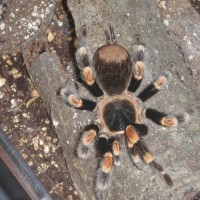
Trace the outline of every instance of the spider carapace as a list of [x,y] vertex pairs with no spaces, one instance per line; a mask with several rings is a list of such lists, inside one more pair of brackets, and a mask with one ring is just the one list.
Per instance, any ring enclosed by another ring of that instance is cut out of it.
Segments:
[[157,124],[166,127],[177,127],[179,120],[179,116],[171,116],[151,108],[144,108],[142,104],[157,93],[168,84],[171,74],[169,71],[162,73],[156,80],[151,83],[142,91],[136,96],[136,92],[144,76],[144,53],[145,49],[142,44],[134,45],[135,50],[133,55],[130,55],[126,49],[115,43],[114,32],[111,28],[111,38],[107,35],[107,44],[98,48],[93,57],[92,62],[90,61],[87,48],[83,44],[85,43],[86,31],[84,26],[84,33],[79,40],[79,45],[76,52],[77,65],[82,75],[82,79],[87,87],[96,99],[96,102],[83,98],[79,92],[73,90],[68,86],[62,89],[60,93],[66,103],[77,109],[84,109],[96,113],[96,118],[92,122],[83,132],[77,148],[77,153],[79,157],[89,159],[92,152],[92,148],[97,144],[98,154],[100,158],[99,169],[97,170],[96,189],[102,191],[109,187],[110,179],[110,173],[114,165],[119,167],[120,163],[120,137],[125,137],[126,144],[129,155],[132,162],[137,168],[141,168],[143,162],[152,168],[157,171],[169,186],[173,185],[172,179],[164,170],[162,166],[155,161],[153,156],[149,149],[145,143],[144,138],[148,131],[148,127],[142,123],[142,118],[145,117]]

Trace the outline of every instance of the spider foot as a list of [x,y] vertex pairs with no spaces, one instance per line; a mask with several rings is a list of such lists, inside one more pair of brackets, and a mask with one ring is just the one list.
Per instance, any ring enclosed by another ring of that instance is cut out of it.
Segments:
[[115,140],[112,145],[112,149],[113,153],[114,164],[115,166],[119,166],[121,163],[120,154],[119,156],[120,152],[120,148],[119,143],[117,140]]
[[135,80],[139,81],[142,80],[142,79],[144,75],[144,63],[140,61],[137,61],[134,66],[133,71],[134,76]]
[[175,118],[171,117],[163,117],[162,119],[161,117],[160,123],[162,126],[170,128],[168,127],[176,127],[178,125],[178,121],[177,118],[173,117]]
[[188,112],[187,112],[180,114],[177,115],[177,119],[180,124],[184,124],[195,119],[199,119],[200,113],[200,105],[194,105],[196,106],[191,106],[193,107],[189,109]]
[[108,188],[110,183],[110,175],[111,174],[107,173],[100,171],[97,175],[97,177],[96,188],[100,190],[104,190]]
[[188,123],[186,122],[190,121],[191,116],[190,115],[189,113],[185,112],[185,113],[177,115],[177,119],[179,123]]
[[97,180],[96,185],[97,189],[102,190],[103,190],[107,189],[110,183],[110,174],[113,164],[113,160],[112,153],[110,152],[106,152],[108,153],[105,153],[103,158],[101,162],[101,166],[97,173]]
[[155,89],[159,90],[166,86],[170,81],[172,76],[170,72],[169,71],[165,71],[153,84],[153,85],[155,88]]
[[153,161],[148,164],[155,170],[160,173],[160,176],[161,174],[163,178],[167,185],[172,186],[173,184],[173,182],[171,178],[168,174],[166,174],[162,166],[156,162],[154,161]]
[[93,75],[92,76],[92,71],[91,67],[87,66],[85,67],[84,68],[82,73],[83,75],[83,77],[86,83],[90,86],[92,86],[93,85],[95,81]]
[[69,98],[67,99],[69,104],[74,107],[77,108],[79,108],[83,106],[83,100],[80,100],[82,99],[77,96],[73,94],[71,94],[67,97]]
[[140,149],[140,155],[144,162],[154,169],[158,174],[163,179],[167,185],[172,186],[173,184],[171,177],[167,174],[165,172],[162,166],[156,162],[155,163],[154,158],[153,156],[144,142],[145,141],[140,141],[140,145],[139,143],[138,145]]
[[77,148],[77,155],[81,158],[86,159],[90,157],[91,155],[91,149],[87,146],[86,146],[81,143],[80,142]]
[[85,131],[82,136],[81,140],[77,148],[77,153],[80,158],[82,158],[86,159],[90,157],[92,152],[92,148],[94,145],[97,133],[96,130],[92,129],[88,131]]
[[144,45],[140,44],[135,45],[133,47],[132,58],[135,64],[137,61],[143,61],[145,56],[145,49]]
[[137,154],[139,153],[137,148],[135,145],[133,148],[129,150],[129,154],[132,162],[133,162],[134,166],[135,166],[140,170],[142,170],[144,165],[139,155]]
[[146,145],[144,141],[140,140],[142,141],[139,141],[136,145],[138,146],[139,150],[139,154],[143,161],[151,167],[152,167],[152,169],[156,171],[158,174],[165,182],[168,186],[172,186],[173,184],[173,182],[170,176],[167,174],[166,173],[161,165],[154,161],[154,157],[153,156]]

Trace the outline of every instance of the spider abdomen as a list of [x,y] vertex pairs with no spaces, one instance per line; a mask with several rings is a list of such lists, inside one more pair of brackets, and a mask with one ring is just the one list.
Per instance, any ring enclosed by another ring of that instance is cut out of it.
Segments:
[[104,119],[107,126],[110,130],[111,131],[118,131],[123,130],[125,129],[127,125],[132,124],[135,120],[135,111],[129,101],[127,100],[117,101],[116,99],[116,101],[109,103],[105,106],[103,114]]

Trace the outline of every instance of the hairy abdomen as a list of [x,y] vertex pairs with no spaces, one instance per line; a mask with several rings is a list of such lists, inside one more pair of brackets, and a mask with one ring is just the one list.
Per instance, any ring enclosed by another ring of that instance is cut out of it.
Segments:
[[116,131],[125,130],[126,126],[134,123],[135,121],[136,116],[135,115],[135,111],[133,106],[128,100],[124,100],[120,101],[116,100],[116,101],[111,102],[104,106],[103,117],[106,125],[110,130],[111,131]]

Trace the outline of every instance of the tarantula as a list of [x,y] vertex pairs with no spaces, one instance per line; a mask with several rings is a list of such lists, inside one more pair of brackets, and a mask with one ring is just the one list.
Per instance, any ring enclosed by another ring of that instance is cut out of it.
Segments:
[[[162,166],[155,161],[152,154],[146,144],[143,138],[147,134],[148,130],[147,126],[141,123],[142,117],[146,117],[155,123],[164,127],[177,127],[179,120],[179,116],[171,117],[166,114],[151,108],[143,108],[142,103],[157,93],[168,84],[171,74],[169,71],[165,72],[152,83],[145,88],[137,97],[134,92],[138,89],[144,76],[144,53],[145,49],[142,44],[137,44],[137,50],[132,59],[128,51],[120,45],[116,44],[113,30],[111,27],[111,37],[106,31],[107,40],[107,44],[98,48],[93,57],[92,64],[90,62],[86,47],[79,44],[76,53],[77,64],[81,72],[82,78],[92,93],[97,97],[97,102],[82,98],[80,94],[71,92],[70,88],[62,88],[61,95],[65,102],[76,109],[85,109],[96,113],[97,117],[93,124],[90,125],[88,129],[83,132],[82,136],[77,148],[77,153],[80,158],[89,158],[92,148],[97,140],[98,150],[100,157],[99,169],[97,171],[96,189],[102,191],[108,187],[110,180],[110,174],[112,167],[120,165],[120,148],[119,135],[125,137],[126,144],[131,160],[136,167],[141,168],[142,162],[149,165],[158,172],[169,186],[173,185],[172,179],[164,170]],[[84,26],[81,40],[86,37],[86,30]]]

